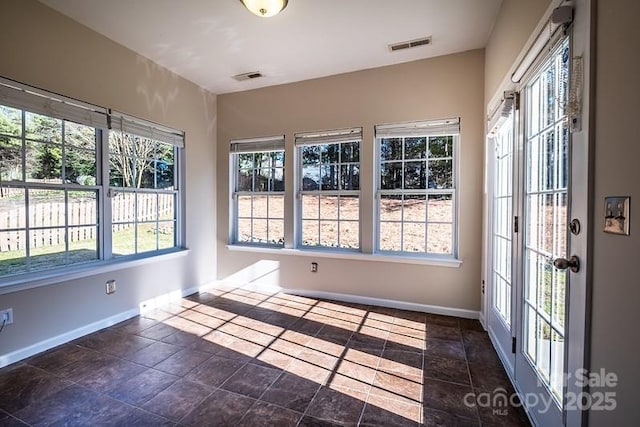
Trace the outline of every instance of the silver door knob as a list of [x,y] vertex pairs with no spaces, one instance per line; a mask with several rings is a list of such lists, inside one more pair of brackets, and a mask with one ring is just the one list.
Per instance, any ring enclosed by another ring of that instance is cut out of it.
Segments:
[[573,255],[570,259],[558,258],[553,261],[553,264],[557,269],[562,270],[570,269],[574,273],[578,272],[580,268],[580,264],[578,256]]

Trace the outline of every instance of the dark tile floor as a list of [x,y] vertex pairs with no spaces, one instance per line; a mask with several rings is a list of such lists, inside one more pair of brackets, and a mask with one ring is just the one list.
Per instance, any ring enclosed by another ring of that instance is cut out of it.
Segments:
[[136,425],[251,426],[418,426],[528,426],[526,417],[520,408],[493,408],[475,404],[475,397],[512,389],[485,332],[477,321],[361,305],[334,302],[239,288],[227,288],[201,293],[79,339],[0,370],[0,426],[45,425],[68,426]]

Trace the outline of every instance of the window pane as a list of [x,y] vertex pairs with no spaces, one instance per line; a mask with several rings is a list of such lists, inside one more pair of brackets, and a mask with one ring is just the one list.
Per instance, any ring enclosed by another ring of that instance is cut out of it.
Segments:
[[340,196],[339,201],[339,207],[340,211],[339,213],[341,220],[353,220],[358,221],[359,217],[359,196]]
[[408,252],[425,252],[425,232],[426,232],[424,223],[405,223],[403,229],[403,251]]
[[302,220],[302,244],[308,246],[315,246],[319,245],[319,222],[315,220]]
[[132,184],[137,188],[146,188],[153,189],[155,186],[155,160],[151,157],[139,157],[135,159],[135,165],[134,174],[135,182]]
[[355,249],[359,249],[359,223],[356,221],[340,221],[340,247],[344,248]]
[[27,169],[27,181],[34,182],[42,182],[60,184],[62,183],[62,149],[60,145],[49,144],[33,142],[26,143]]
[[4,187],[0,187],[0,230],[22,228],[26,228],[25,190],[20,188]]
[[320,151],[320,146],[301,146],[301,157],[303,166],[308,165],[318,165],[320,157],[319,155]]
[[452,160],[441,160],[437,161],[429,161],[429,182],[428,184],[429,188],[438,189],[449,189],[453,188],[452,173],[453,175],[452,166]]
[[176,246],[175,237],[175,221],[163,221],[158,223],[158,239],[159,249],[167,249],[172,248]]
[[302,219],[316,219],[320,218],[319,211],[319,196],[302,195]]
[[338,165],[326,165],[321,167],[321,190],[338,190],[338,177],[339,169]]
[[252,206],[252,196],[238,196],[238,211],[237,215],[241,218],[250,218],[252,209],[251,204]]
[[320,196],[320,218],[325,219],[338,219],[338,196]]
[[303,170],[302,175],[303,175],[302,190],[305,191],[314,191],[319,190],[320,180],[320,168],[316,165],[311,166],[303,166]]
[[403,210],[403,219],[406,223],[406,221],[420,222],[424,223],[426,219],[426,195],[407,195],[404,197]]
[[339,163],[340,144],[327,144],[320,146],[320,151],[321,161],[323,164],[332,163]]
[[430,195],[428,201],[428,222],[446,222],[453,223],[453,210],[452,195]]
[[65,182],[74,183],[82,185],[88,185],[95,186],[97,181],[96,176],[97,171],[96,166],[96,158],[95,151],[89,151],[81,149],[77,149],[67,148],[65,154]]
[[[22,144],[21,140],[10,138],[6,136],[0,135],[0,180],[4,181],[17,180],[23,180],[22,155]],[[2,124],[2,119],[0,115],[0,127]]]
[[402,138],[382,138],[380,144],[381,144],[380,148],[381,152],[380,153],[382,161],[395,160],[400,160],[403,158],[402,149]]
[[66,248],[65,243],[65,228],[55,228],[53,229],[33,230],[29,231],[30,257],[30,269],[36,270],[61,266],[65,265],[65,252]]
[[252,223],[251,219],[238,219],[238,223],[237,242],[251,242],[252,228]]
[[381,165],[381,189],[402,189],[402,163],[385,163]]
[[0,105],[0,134],[19,136],[22,134],[22,111],[18,109]]
[[380,250],[385,251],[401,251],[402,224],[398,223],[380,222]]
[[269,152],[257,152],[255,153],[254,154],[254,169],[265,169],[271,167],[271,153]]
[[117,192],[115,196],[111,198],[112,210],[112,222],[130,222],[135,220],[135,193],[125,192]]
[[268,215],[270,219],[284,219],[284,196],[269,196],[269,202]]
[[284,183],[284,169],[282,168],[277,168],[273,169],[273,175],[272,190],[275,191],[283,191],[285,190]]
[[25,112],[25,122],[26,138],[38,141],[54,142],[59,143],[62,141],[62,120],[29,112]]
[[264,192],[272,190],[270,181],[271,175],[271,169],[258,169],[254,171],[254,187],[253,191]]
[[274,151],[276,152],[271,152],[271,163],[272,167],[280,168],[284,168],[284,163],[285,155],[284,151]]
[[323,246],[334,247],[338,247],[338,221],[320,221],[320,245]]
[[253,170],[239,170],[237,176],[237,191],[252,191]]
[[67,210],[68,212],[68,225],[90,225],[98,223],[98,215],[97,192],[93,191],[69,191],[67,196],[68,200]]
[[[265,244],[269,243],[267,233],[267,219],[253,219],[253,235],[252,242],[257,243]],[[254,204],[254,210],[255,208],[255,202]]]
[[156,184],[155,188],[162,189],[174,189],[175,152],[175,149],[172,145],[159,143],[157,149],[154,167],[155,171]]
[[96,148],[96,130],[95,128],[71,122],[65,121],[65,144],[80,148],[83,148],[94,152]]
[[426,188],[426,181],[427,169],[426,171],[427,164],[423,161],[418,162],[409,162],[405,163],[405,174],[404,189],[422,189]]
[[452,238],[453,236],[452,225],[446,224],[427,224],[427,252],[438,254],[452,254]]
[[381,221],[400,221],[402,218],[402,195],[383,195],[380,199],[380,213],[379,213]]
[[253,196],[252,215],[253,218],[267,218],[268,200],[268,196]]
[[91,227],[71,227],[68,229],[69,241],[69,264],[91,261],[98,259],[97,240],[97,226],[93,226]]
[[143,223],[137,225],[137,253],[141,253],[151,251],[157,250],[157,235],[158,231],[155,223]]
[[341,143],[341,162],[344,163],[353,162],[358,163],[360,160],[360,156],[359,147],[360,143],[356,141],[348,143]]
[[418,138],[405,138],[405,159],[425,159],[427,154],[426,149],[426,137],[422,137]]
[[282,245],[284,244],[284,220],[269,220],[268,223],[269,231],[268,229],[269,237],[269,243],[273,244]]
[[26,271],[26,246],[25,233],[22,229],[17,231],[0,231],[0,276],[19,273]]
[[253,153],[243,153],[237,155],[238,163],[238,169],[254,169],[253,158],[254,157]]
[[341,165],[340,174],[340,185],[341,189],[346,190],[359,190],[359,165],[350,164],[346,165]]
[[136,219],[137,222],[155,221],[157,220],[158,207],[157,202],[157,194],[149,193],[137,193],[136,208],[137,212]]
[[158,216],[160,220],[176,220],[175,203],[176,196],[173,194],[158,194]]
[[453,136],[440,136],[438,137],[429,137],[429,158],[440,157],[453,157]]
[[29,224],[31,228],[38,227],[65,226],[65,220],[66,210],[64,190],[40,190],[28,189],[29,201]]

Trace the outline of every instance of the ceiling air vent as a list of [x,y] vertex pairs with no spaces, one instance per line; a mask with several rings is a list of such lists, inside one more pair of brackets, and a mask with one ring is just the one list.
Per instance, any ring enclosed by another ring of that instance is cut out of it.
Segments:
[[244,81],[259,78],[264,76],[259,72],[257,71],[253,72],[251,72],[240,74],[239,74],[232,77],[238,81]]
[[418,39],[391,44],[389,45],[389,49],[392,51],[402,50],[421,46],[430,45],[432,42],[432,38],[430,37],[426,37]]

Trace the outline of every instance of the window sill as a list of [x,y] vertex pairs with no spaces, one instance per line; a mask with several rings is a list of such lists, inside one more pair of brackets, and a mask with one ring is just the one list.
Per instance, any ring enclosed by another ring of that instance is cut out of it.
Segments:
[[283,255],[302,256],[320,258],[329,258],[346,260],[367,261],[423,265],[458,268],[462,265],[462,260],[450,258],[426,257],[416,257],[405,255],[373,254],[366,254],[358,252],[307,249],[270,248],[266,247],[235,245],[226,245],[227,249],[232,252],[243,252],[262,253],[278,255]]
[[159,254],[134,258],[121,259],[106,261],[98,261],[77,266],[73,266],[55,271],[43,271],[14,276],[7,279],[0,279],[0,295],[59,283],[100,274],[134,267],[186,256],[191,251],[187,249],[178,249]]

